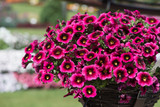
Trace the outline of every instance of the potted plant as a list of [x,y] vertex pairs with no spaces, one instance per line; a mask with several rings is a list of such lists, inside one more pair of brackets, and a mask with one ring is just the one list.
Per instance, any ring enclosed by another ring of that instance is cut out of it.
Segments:
[[22,60],[22,64],[24,68],[31,62],[37,76],[35,80],[39,83],[48,83],[52,81],[57,81],[61,80],[63,88],[68,88],[68,93],[64,96],[74,95],[74,98],[79,98],[81,103],[88,107],[107,107],[105,106],[114,107],[120,106],[131,107],[135,106],[142,104],[141,107],[146,106],[153,106],[159,97],[159,81],[158,83],[159,68],[158,66],[154,67],[156,61],[156,56],[159,52],[160,41],[160,23],[156,18],[152,17],[147,17],[140,14],[137,10],[132,12],[128,10],[125,10],[124,13],[118,12],[114,12],[102,13],[98,18],[93,15],[89,16],[87,13],[83,14],[78,13],[66,22],[63,21],[58,23],[55,27],[49,26],[46,30],[45,38],[43,41],[39,42],[35,40],[28,46],[25,49],[26,54],[24,56]]

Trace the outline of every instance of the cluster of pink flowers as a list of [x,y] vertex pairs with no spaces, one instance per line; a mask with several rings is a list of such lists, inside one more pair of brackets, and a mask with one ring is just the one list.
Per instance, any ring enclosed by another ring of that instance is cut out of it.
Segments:
[[[160,41],[160,22],[156,18],[152,17],[146,17],[140,14],[137,10],[132,12],[126,9],[124,13],[117,12],[113,12],[103,13],[98,17],[91,15],[90,17],[87,13],[83,14],[78,13],[72,17],[69,21],[65,22],[64,21],[60,22],[54,27],[50,26],[46,29],[45,40],[38,43],[38,41],[33,41],[29,46],[24,49],[26,53],[22,61],[23,67],[26,67],[31,61],[37,75],[37,82],[48,83],[54,80],[62,80],[62,86],[70,90],[66,96],[75,94],[74,98],[81,98],[83,95],[88,98],[96,96],[96,90],[103,84],[96,85],[97,80],[102,82],[100,83],[112,83],[121,84],[133,87],[138,87],[145,93],[148,86],[153,87],[153,92],[157,92],[159,90],[159,86],[158,79],[150,72],[153,66],[152,66],[156,61],[156,55],[159,51]],[[123,94],[121,97],[122,103],[124,98],[131,98]]]
[[60,82],[62,81],[60,81],[57,83],[53,81],[48,84],[38,84],[33,80],[36,79],[35,76],[36,78],[36,74],[31,74],[27,72],[23,73],[14,72],[14,75],[18,82],[25,85],[29,88],[46,88],[47,89],[52,88],[56,88],[61,87],[61,83]]

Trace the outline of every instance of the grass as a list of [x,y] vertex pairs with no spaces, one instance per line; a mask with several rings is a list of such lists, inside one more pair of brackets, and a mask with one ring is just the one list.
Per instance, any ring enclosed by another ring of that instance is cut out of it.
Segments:
[[42,36],[46,33],[46,29],[44,28],[9,28],[7,29],[11,31],[11,33],[20,33],[24,34],[25,33],[29,33],[31,35],[38,35]]
[[0,106],[3,107],[82,107],[80,103],[77,100],[79,99],[74,99],[73,96],[71,96],[64,98],[63,97],[66,93],[67,91],[62,89],[46,90],[41,90],[31,89],[33,90],[20,91],[13,93],[1,93],[0,96]]

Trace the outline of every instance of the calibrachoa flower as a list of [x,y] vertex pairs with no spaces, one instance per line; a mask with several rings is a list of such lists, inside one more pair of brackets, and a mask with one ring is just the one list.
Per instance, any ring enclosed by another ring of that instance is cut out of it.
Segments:
[[43,72],[41,78],[42,82],[44,83],[48,83],[53,81],[53,79],[54,75],[51,73],[47,73]]
[[114,75],[116,78],[116,82],[118,83],[122,82],[122,83],[126,81],[127,79],[128,74],[126,69],[124,68],[118,68],[113,71]]
[[60,80],[61,84],[64,88],[68,88],[68,93],[64,96],[74,95],[74,98],[81,98],[86,97],[88,98],[96,96],[96,91],[106,87],[107,85],[114,84],[118,87],[117,91],[124,92],[119,98],[120,99],[119,103],[129,103],[130,97],[130,93],[126,92],[125,88],[131,87],[135,90],[141,90],[141,95],[145,94],[147,89],[152,89],[154,94],[159,91],[159,79],[155,76],[159,75],[159,69],[157,69],[158,61],[158,55],[157,55],[160,51],[160,22],[154,17],[148,17],[141,15],[138,10],[134,11],[125,10],[125,13],[117,12],[113,12],[103,13],[98,17],[86,13],[84,14],[77,13],[76,15],[72,16],[70,20],[60,22],[58,19],[57,23],[55,27],[49,26],[46,30],[46,34],[44,34],[45,39],[39,42],[36,40],[29,44],[25,49],[25,54],[22,60],[22,65],[25,69],[31,62],[37,76],[35,80],[39,83],[47,83],[51,81],[56,81]]
[[83,75],[81,74],[73,74],[70,79],[71,81],[72,86],[75,87],[82,88],[84,85],[85,79]]
[[37,63],[39,63],[44,60],[45,60],[45,55],[47,54],[43,51],[39,51],[33,58],[33,61]]
[[98,75],[97,69],[96,69],[95,65],[88,65],[90,66],[86,66],[82,68],[82,73],[85,77],[85,79],[89,81],[97,79]]
[[69,60],[64,60],[60,66],[60,70],[61,72],[65,72],[72,73],[75,69],[75,65],[73,61]]
[[97,91],[95,87],[92,85],[87,85],[83,88],[82,92],[84,93],[85,97],[90,98],[91,97],[95,97],[97,95],[96,91]]
[[149,86],[153,84],[153,79],[148,72],[139,72],[137,75],[136,80],[137,80],[139,85],[143,87],[145,86]]

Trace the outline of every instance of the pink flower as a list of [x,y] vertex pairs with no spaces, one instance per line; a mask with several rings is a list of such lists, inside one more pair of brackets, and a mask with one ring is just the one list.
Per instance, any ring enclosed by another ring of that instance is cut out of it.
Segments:
[[120,99],[119,103],[129,103],[131,99],[131,96],[130,96],[126,94],[122,94],[121,96],[120,94]]
[[116,47],[120,45],[120,41],[115,37],[110,34],[106,36],[106,41],[105,39],[106,44],[110,49],[114,49]]
[[125,25],[132,24],[129,22],[130,21],[124,18],[120,18],[119,20],[121,24]]
[[45,61],[45,57],[46,53],[44,51],[40,51],[33,57],[33,61],[37,63],[41,63],[44,59]]
[[33,43],[32,42],[29,46],[25,47],[25,52],[28,53],[32,53],[34,51],[35,47]]
[[116,78],[116,82],[118,83],[122,82],[123,84],[127,79],[128,74],[126,69],[124,68],[118,68],[113,71],[114,75]]
[[64,60],[60,66],[60,71],[63,72],[71,73],[75,71],[75,65],[73,61],[71,60]]
[[57,46],[53,48],[51,52],[51,56],[55,58],[55,59],[59,59],[63,57],[64,55],[64,49],[63,49],[59,46]]
[[102,48],[97,46],[93,46],[92,51],[96,53],[97,54],[101,54],[101,53],[103,49]]
[[87,85],[83,88],[82,92],[84,93],[85,97],[90,98],[91,97],[95,97],[97,95],[96,91],[97,91],[95,87],[92,85]]
[[47,73],[43,72],[41,78],[42,82],[44,83],[48,83],[53,81],[53,79],[54,75],[50,73]]
[[121,54],[121,58],[123,62],[127,63],[133,61],[133,54],[129,52],[127,53],[125,53]]
[[100,36],[101,37],[105,34],[101,31],[96,31],[88,35],[88,38],[92,40],[98,40]]
[[65,44],[69,43],[70,40],[72,40],[72,35],[69,33],[62,32],[58,34],[56,39],[57,39],[58,42],[61,42]]
[[82,23],[76,23],[76,25],[75,23],[73,27],[74,31],[75,32],[79,32],[83,33],[85,30],[85,25]]
[[143,51],[143,56],[147,57],[152,56],[153,56],[155,52],[153,50],[150,45],[150,43],[146,43],[143,47],[142,49],[143,49],[142,53]]
[[98,56],[98,60],[95,61],[95,64],[100,67],[103,65],[106,66],[109,64],[109,59],[107,55],[105,55],[99,54]]
[[133,79],[128,79],[127,84],[127,85],[132,87],[136,87],[137,81],[134,77]]
[[137,27],[131,27],[130,32],[134,34],[137,34],[141,32],[141,29]]
[[67,46],[64,52],[66,53],[71,52],[73,52],[76,48],[77,50],[77,45],[75,44],[71,45],[67,45]]
[[44,44],[43,49],[45,51],[50,51],[54,46],[54,42],[50,40],[46,40],[48,41]]
[[50,62],[44,61],[43,69],[47,72],[51,72],[49,71],[53,70],[54,67],[53,62]]
[[134,44],[138,44],[136,45],[143,43],[144,41],[145,40],[137,36],[135,39],[133,39],[132,43]]
[[89,40],[90,39],[88,39],[84,36],[80,36],[80,37],[77,41],[77,45],[81,46],[86,47],[89,45],[90,45]]
[[22,59],[22,63],[23,61],[24,63],[28,62],[28,60],[32,58],[32,55],[30,53],[26,53]]
[[113,68],[114,69],[120,67],[122,67],[122,63],[121,58],[117,57],[111,57],[110,64]]
[[97,69],[96,69],[95,65],[90,65],[88,66],[84,66],[82,69],[82,75],[84,75],[86,80],[90,81],[93,80],[97,79],[98,75]]
[[67,33],[74,34],[74,31],[72,26],[70,25],[65,26],[62,30],[62,31]]
[[105,27],[104,26],[108,25],[109,21],[109,18],[103,18],[99,23],[100,28],[101,27]]
[[125,67],[127,71],[128,75],[129,73],[128,77],[131,78],[135,78],[136,75],[138,71],[136,67],[132,64],[128,64],[126,65],[125,66]]
[[150,17],[147,17],[146,20],[147,23],[151,25],[159,23],[158,22],[158,20],[156,18],[152,17],[148,18]]
[[98,69],[99,78],[102,80],[109,79],[113,78],[112,77],[112,70],[110,66],[109,65],[105,67],[104,66]]
[[84,23],[84,24],[88,24],[96,22],[97,19],[96,16],[92,15],[91,16],[87,16],[83,19]]
[[91,51],[92,52],[88,52],[88,53],[84,55],[84,60],[89,61],[90,61],[95,58],[96,58],[97,54]]
[[154,76],[153,79],[152,90],[153,88],[153,93],[157,93],[159,91],[159,87],[160,85],[158,81],[157,77]]
[[71,83],[71,85],[74,87],[82,88],[84,85],[85,79],[83,75],[81,74],[74,74],[70,77]]
[[143,87],[146,86],[151,86],[153,83],[153,79],[148,72],[139,72],[137,75],[136,80],[137,80],[139,85]]
[[134,57],[134,60],[137,68],[145,70],[146,68],[146,64],[144,62],[143,57],[141,57],[137,55]]
[[88,51],[88,50],[84,48],[85,49],[80,49],[75,51],[75,54],[76,58],[82,58]]

